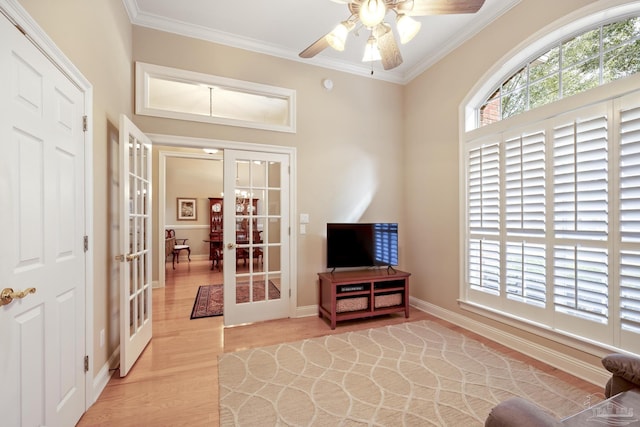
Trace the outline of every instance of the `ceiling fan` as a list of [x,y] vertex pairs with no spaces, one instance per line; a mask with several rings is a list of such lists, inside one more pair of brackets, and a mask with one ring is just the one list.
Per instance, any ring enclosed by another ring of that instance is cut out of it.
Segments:
[[311,58],[330,46],[339,51],[343,51],[348,33],[359,25],[371,32],[366,45],[363,61],[370,61],[381,60],[384,70],[390,70],[402,64],[403,60],[390,24],[384,21],[387,14],[391,11],[395,12],[396,29],[400,37],[400,42],[404,44],[411,40],[419,31],[421,23],[411,17],[416,16],[475,13],[481,8],[486,0],[331,0],[337,3],[347,4],[351,15],[339,24],[330,32],[319,39],[301,52],[299,56],[303,58]]

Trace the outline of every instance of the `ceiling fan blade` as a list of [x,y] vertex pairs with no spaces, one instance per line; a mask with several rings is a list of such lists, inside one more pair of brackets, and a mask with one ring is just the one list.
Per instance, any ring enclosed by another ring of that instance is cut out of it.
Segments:
[[486,0],[408,0],[397,4],[397,10],[411,16],[437,15],[442,14],[459,14],[476,13],[483,5]]
[[374,30],[374,35],[377,41],[378,49],[380,53],[382,65],[385,70],[390,70],[402,64],[403,60],[399,49],[398,48],[393,32],[389,24],[381,23]]
[[311,58],[315,56],[322,51],[330,46],[325,35],[309,46],[301,52],[299,54],[300,57],[305,58]]

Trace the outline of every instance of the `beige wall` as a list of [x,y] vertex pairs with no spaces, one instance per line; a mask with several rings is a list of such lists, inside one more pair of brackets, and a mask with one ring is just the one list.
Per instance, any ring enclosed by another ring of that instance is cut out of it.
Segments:
[[[324,237],[326,223],[332,221],[402,221],[404,193],[401,186],[403,149],[402,86],[370,79],[369,75],[358,76],[317,68],[304,63],[280,59],[135,26],[133,60],[293,89],[297,92],[297,132],[293,134],[140,116],[135,116],[134,121],[145,132],[296,147],[297,153],[297,212],[310,214],[307,234],[298,237],[298,307],[316,304],[317,272],[325,270]],[[325,77],[334,80],[334,91],[326,92],[320,83]],[[292,225],[296,226],[298,218],[292,218]],[[404,251],[404,237],[400,250]]]
[[[165,203],[165,220],[166,228],[176,228],[176,238],[187,238],[190,246],[192,259],[209,259],[209,244],[202,241],[209,238],[209,197],[219,197],[223,189],[223,164],[221,160],[212,160],[176,157],[166,157],[166,173],[165,178],[166,182]],[[197,202],[197,211],[196,220],[177,220],[176,198],[195,198]],[[171,148],[163,147],[163,151],[170,152]],[[186,257],[186,252],[182,252],[181,258]],[[154,276],[155,281],[158,276]]]
[[[93,170],[88,171],[94,178],[93,196],[94,229],[90,231],[94,252],[94,306],[88,307],[87,316],[93,316],[94,328],[94,373],[98,372],[120,343],[117,329],[118,309],[117,293],[113,288],[115,283],[111,260],[112,249],[110,241],[111,232],[108,217],[110,210],[108,199],[111,189],[107,178],[109,174],[110,143],[117,138],[119,115],[123,113],[132,116],[133,67],[131,62],[132,52],[132,28],[121,0],[82,1],[76,0],[43,1],[38,0],[18,0],[21,4],[93,86],[93,115],[90,119],[93,127]],[[104,329],[107,337],[107,344],[100,349],[99,342],[99,332]]]

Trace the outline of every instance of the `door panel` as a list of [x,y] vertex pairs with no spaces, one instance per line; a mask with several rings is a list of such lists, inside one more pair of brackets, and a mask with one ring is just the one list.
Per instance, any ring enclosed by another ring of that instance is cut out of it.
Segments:
[[121,273],[120,336],[120,376],[125,377],[152,337],[152,307],[151,254],[151,141],[125,115],[120,116],[120,182],[124,184],[120,186],[121,225],[121,254],[119,259],[122,263]]
[[[290,280],[288,268],[283,268],[281,260],[288,258],[289,242],[288,228],[289,218],[281,212],[288,212],[288,183],[289,157],[283,154],[225,150],[224,193],[224,257],[225,261],[224,278],[224,322],[226,326],[285,317],[289,317],[289,292]],[[226,237],[234,236],[235,240]]]
[[34,292],[17,293],[11,302],[0,306],[0,400],[3,408],[2,424],[14,426],[51,425],[74,425],[85,410],[85,375],[84,368],[86,315],[85,311],[84,194],[84,135],[82,123],[84,112],[84,94],[73,84],[20,32],[0,15],[0,110],[0,143],[3,153],[0,157],[0,222],[3,226],[3,243],[0,247],[0,292],[4,287],[23,292],[33,287]]

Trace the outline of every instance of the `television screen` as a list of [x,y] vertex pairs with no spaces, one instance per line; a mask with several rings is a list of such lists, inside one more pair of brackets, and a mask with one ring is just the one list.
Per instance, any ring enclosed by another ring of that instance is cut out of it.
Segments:
[[398,266],[398,223],[327,223],[327,268],[386,266]]

